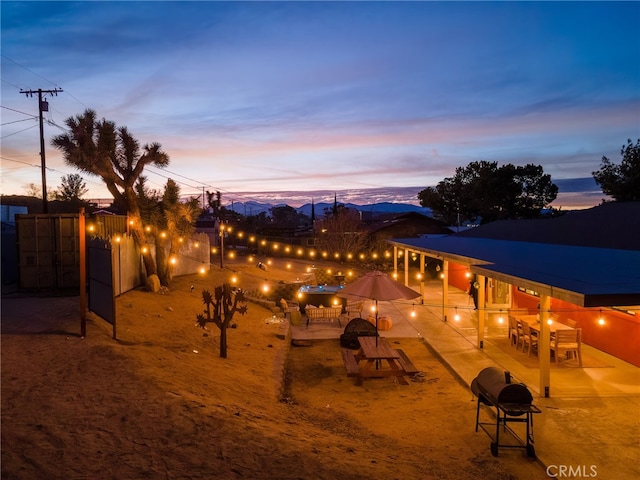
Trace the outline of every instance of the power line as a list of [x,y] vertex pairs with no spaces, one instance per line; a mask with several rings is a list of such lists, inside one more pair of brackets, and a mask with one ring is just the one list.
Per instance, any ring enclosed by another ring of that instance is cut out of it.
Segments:
[[0,137],[0,139],[8,138],[9,137],[20,133],[31,129],[36,127],[38,125],[33,125],[27,128],[11,133],[4,136]]
[[[27,166],[31,167],[40,168],[41,166],[37,164],[34,164],[12,158],[7,157],[3,156],[0,156],[0,159],[17,163]],[[67,172],[61,171],[51,167],[46,167],[48,171],[58,173],[64,175],[68,175],[71,173]],[[82,177],[85,182],[94,184],[100,186],[104,186],[104,184],[96,181],[93,181],[84,177]],[[21,168],[23,167],[18,167]]]
[[[40,78],[50,84],[53,85],[58,89],[58,87],[57,83],[53,82],[50,80],[37,73],[25,66],[19,63],[3,54],[0,54],[1,57],[26,70],[36,76]],[[58,91],[62,92],[62,88]]]
[[14,112],[23,114],[28,116],[34,119],[38,117],[35,115],[17,110],[9,107],[4,106],[0,106],[1,108],[9,110]]
[[26,121],[34,120],[36,118],[34,117],[35,118],[30,118],[18,120],[13,121],[0,124],[0,126],[3,126],[18,123]]

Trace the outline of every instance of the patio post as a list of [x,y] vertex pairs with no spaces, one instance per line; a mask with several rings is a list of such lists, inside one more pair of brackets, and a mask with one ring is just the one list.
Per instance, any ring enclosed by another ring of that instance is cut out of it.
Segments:
[[397,279],[398,269],[398,260],[397,262],[398,256],[398,247],[394,245],[393,248],[393,263],[394,279]]
[[550,330],[547,321],[550,313],[551,297],[542,293],[540,295],[540,307],[539,311],[540,329],[538,341],[539,374],[540,376],[540,395],[546,398],[550,396]]
[[445,310],[445,306],[449,305],[448,294],[448,274],[449,260],[443,260],[442,273],[442,277],[443,299],[443,319],[446,323],[447,319]]
[[409,249],[405,249],[404,260],[404,284],[405,286],[409,286],[409,253],[410,253]]
[[420,253],[420,261],[419,259],[420,265],[420,293],[421,303],[424,304],[425,296],[425,290],[424,292],[425,284],[425,255],[422,253]]
[[480,284],[477,290],[478,298],[478,310],[477,345],[479,349],[483,349],[484,345],[485,331],[486,309],[486,298],[485,291],[486,277],[482,275],[477,275],[477,279],[476,281]]

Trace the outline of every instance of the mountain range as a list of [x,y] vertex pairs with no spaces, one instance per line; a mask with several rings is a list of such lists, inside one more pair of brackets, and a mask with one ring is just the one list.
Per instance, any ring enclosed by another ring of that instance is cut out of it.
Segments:
[[[376,215],[388,213],[399,213],[416,212],[428,216],[432,216],[430,209],[410,204],[387,202],[382,202],[370,204],[360,205],[352,203],[339,203],[351,209]],[[257,215],[263,212],[269,214],[271,208],[279,206],[284,206],[287,204],[274,204],[251,201],[245,202],[235,202],[225,205],[226,208],[246,216],[249,215]],[[313,205],[316,217],[320,217],[324,215],[325,210],[333,208],[333,202],[320,202]],[[312,208],[312,204],[308,203],[296,208],[297,212],[311,217]]]

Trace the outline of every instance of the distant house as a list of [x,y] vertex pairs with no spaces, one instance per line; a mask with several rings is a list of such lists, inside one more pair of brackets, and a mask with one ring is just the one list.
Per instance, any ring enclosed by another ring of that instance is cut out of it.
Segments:
[[207,235],[209,239],[211,246],[219,246],[219,221],[211,213],[205,212],[196,220],[195,225],[195,229],[196,233],[203,233]]
[[416,237],[427,235],[446,235],[454,233],[443,222],[416,212],[407,212],[405,213],[395,213],[383,214],[376,216],[366,223],[368,231],[371,235],[377,239],[382,240],[401,237],[403,238]]

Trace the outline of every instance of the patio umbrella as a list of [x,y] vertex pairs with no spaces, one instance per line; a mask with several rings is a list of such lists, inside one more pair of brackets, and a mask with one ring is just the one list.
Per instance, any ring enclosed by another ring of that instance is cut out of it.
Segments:
[[380,271],[373,271],[366,274],[352,283],[346,285],[338,295],[339,296],[349,298],[370,299],[375,301],[376,309],[375,315],[376,325],[376,341],[377,343],[378,323],[378,301],[389,301],[401,299],[412,299],[420,296],[420,293],[394,280],[386,274]]

